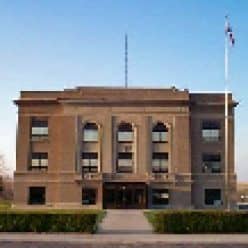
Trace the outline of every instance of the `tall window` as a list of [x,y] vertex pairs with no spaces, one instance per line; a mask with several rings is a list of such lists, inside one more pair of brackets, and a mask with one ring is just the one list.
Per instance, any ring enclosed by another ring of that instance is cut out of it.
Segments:
[[132,173],[133,169],[133,162],[132,158],[133,154],[129,152],[124,152],[126,153],[118,153],[117,170],[117,172],[124,173]]
[[48,136],[48,120],[49,119],[45,118],[40,117],[42,118],[33,117],[31,123],[31,127],[32,127],[31,131],[32,137]]
[[157,143],[169,142],[168,141],[168,129],[162,122],[158,122],[153,128],[152,133],[152,142]]
[[47,169],[48,167],[48,153],[32,153],[31,165],[30,168],[31,170],[36,169]]
[[202,139],[207,142],[215,142],[220,140],[220,122],[218,121],[210,121],[204,120],[202,123]]
[[83,141],[86,142],[97,142],[98,140],[98,126],[94,123],[87,123],[83,128]]
[[205,205],[221,206],[220,205],[222,204],[221,197],[221,190],[219,189],[205,189]]
[[46,192],[45,187],[30,187],[29,190],[29,196],[28,203],[32,205],[37,205],[35,204],[40,205],[45,204],[46,200],[45,197],[46,199]]
[[152,205],[168,205],[169,201],[169,193],[168,189],[152,189]]
[[167,173],[168,171],[168,153],[153,153],[152,164],[152,172],[155,173]]
[[118,142],[133,142],[133,135],[134,137],[133,129],[132,125],[130,123],[122,122],[118,127],[118,138],[117,136]]
[[208,173],[220,173],[221,171],[221,156],[218,152],[218,154],[206,154],[206,153],[202,155],[202,168],[203,172]]
[[90,152],[88,153],[82,153],[82,160],[83,172],[89,172],[96,173],[98,170],[98,153]]

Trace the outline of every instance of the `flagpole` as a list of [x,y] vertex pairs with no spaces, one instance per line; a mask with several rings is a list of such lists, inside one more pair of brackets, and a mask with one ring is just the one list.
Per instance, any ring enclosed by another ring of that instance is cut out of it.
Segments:
[[125,37],[125,88],[128,88],[128,36],[126,32]]
[[[229,68],[229,62],[228,58],[229,54],[228,40],[228,36],[226,33],[225,38],[225,57],[224,61],[225,67],[225,196],[226,206],[227,210],[230,210],[229,193],[229,158],[228,154],[229,152],[229,148],[228,143],[229,145],[228,129],[229,125],[228,124],[229,115],[228,98],[228,94]],[[228,24],[228,18],[226,15],[226,27]]]

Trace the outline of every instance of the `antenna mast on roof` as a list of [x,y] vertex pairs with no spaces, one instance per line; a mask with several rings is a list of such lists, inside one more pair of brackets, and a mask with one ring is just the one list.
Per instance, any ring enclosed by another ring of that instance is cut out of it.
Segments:
[[125,37],[125,88],[128,88],[128,36],[126,32]]

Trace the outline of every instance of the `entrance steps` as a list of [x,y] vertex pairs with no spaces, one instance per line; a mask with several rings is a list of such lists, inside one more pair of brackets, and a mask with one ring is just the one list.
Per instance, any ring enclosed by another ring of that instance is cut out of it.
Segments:
[[144,215],[143,210],[116,209],[117,210],[107,210],[106,216],[100,224],[98,229],[98,233],[113,234],[151,234],[152,232],[152,227]]

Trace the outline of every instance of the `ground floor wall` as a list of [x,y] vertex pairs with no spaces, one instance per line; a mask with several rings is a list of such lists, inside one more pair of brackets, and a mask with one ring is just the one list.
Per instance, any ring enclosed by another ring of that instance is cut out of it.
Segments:
[[[60,177],[56,176],[35,176],[31,175],[27,176],[19,175],[15,175],[14,188],[14,206],[28,208],[42,207],[47,208],[96,208],[100,209],[105,208],[150,208],[159,209],[199,209],[226,208],[227,204],[225,201],[225,189],[224,178],[220,176],[207,177],[199,176],[194,176],[192,182],[171,183],[160,181],[138,182],[104,182],[100,180],[76,180],[71,176]],[[30,188],[38,188],[36,187],[45,189],[44,204],[30,204]],[[206,205],[205,189],[218,189],[220,193],[220,199],[216,202],[219,204]],[[231,208],[236,207],[236,180],[234,177],[230,183],[229,192],[229,200]],[[106,189],[113,188],[107,193]],[[111,204],[107,201],[112,201]]]

